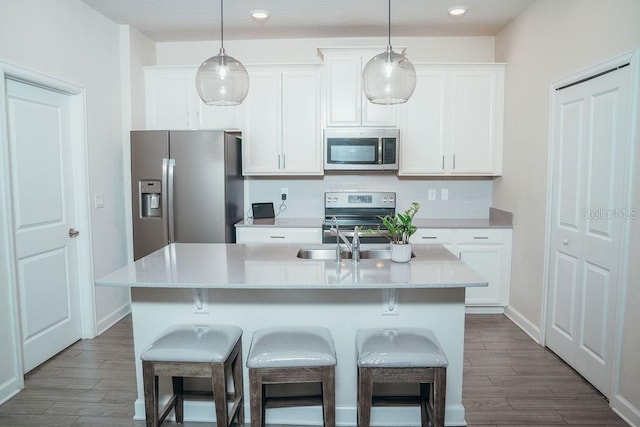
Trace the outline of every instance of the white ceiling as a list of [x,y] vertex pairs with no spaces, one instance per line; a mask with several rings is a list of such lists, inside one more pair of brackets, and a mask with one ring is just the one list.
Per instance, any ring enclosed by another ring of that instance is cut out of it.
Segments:
[[[384,0],[227,0],[224,4],[224,39],[301,38],[350,37],[371,37],[387,35],[388,2]],[[392,37],[439,36],[493,36],[529,7],[536,0],[394,0],[391,5]],[[119,24],[130,24],[157,42],[211,40],[220,39],[220,0],[81,0],[86,4]],[[266,9],[272,16],[264,23],[253,22],[249,12],[255,9]],[[467,15],[456,18],[448,16],[448,8],[462,4],[468,7]]]

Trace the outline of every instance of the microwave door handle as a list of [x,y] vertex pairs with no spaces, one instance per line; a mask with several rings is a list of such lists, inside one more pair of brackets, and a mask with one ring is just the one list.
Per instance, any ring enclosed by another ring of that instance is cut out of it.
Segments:
[[378,141],[378,164],[383,164],[383,152],[384,138],[379,138]]

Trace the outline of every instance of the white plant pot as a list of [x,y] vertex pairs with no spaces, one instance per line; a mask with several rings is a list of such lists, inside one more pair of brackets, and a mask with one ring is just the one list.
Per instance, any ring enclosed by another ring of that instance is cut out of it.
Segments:
[[391,243],[390,245],[391,261],[395,262],[405,263],[411,260],[411,244],[397,244]]

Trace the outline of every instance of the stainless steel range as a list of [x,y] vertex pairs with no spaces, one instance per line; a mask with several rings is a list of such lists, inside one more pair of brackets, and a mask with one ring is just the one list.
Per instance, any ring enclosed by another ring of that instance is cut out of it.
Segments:
[[[396,197],[395,192],[325,192],[324,205],[325,219],[323,223],[323,243],[334,243],[336,239],[336,233],[330,229],[335,228],[336,220],[342,234],[353,238],[353,230],[357,226],[364,230],[381,228],[383,231],[382,221],[377,217],[388,215],[395,215]],[[388,239],[384,233],[361,233],[361,243],[388,243]]]

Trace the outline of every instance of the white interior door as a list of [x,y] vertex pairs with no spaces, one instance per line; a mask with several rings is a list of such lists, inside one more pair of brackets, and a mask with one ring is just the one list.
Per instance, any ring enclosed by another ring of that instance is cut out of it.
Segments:
[[81,329],[75,236],[71,231],[74,226],[74,193],[72,175],[70,137],[70,101],[68,95],[7,79],[7,103],[12,196],[17,277],[24,364],[25,373],[81,338]]
[[610,394],[611,367],[613,355],[616,298],[618,287],[623,224],[630,212],[625,211],[625,174],[630,142],[628,132],[630,113],[628,98],[629,66],[556,92],[553,142],[554,146],[549,273],[546,345],[566,361],[606,396]]

